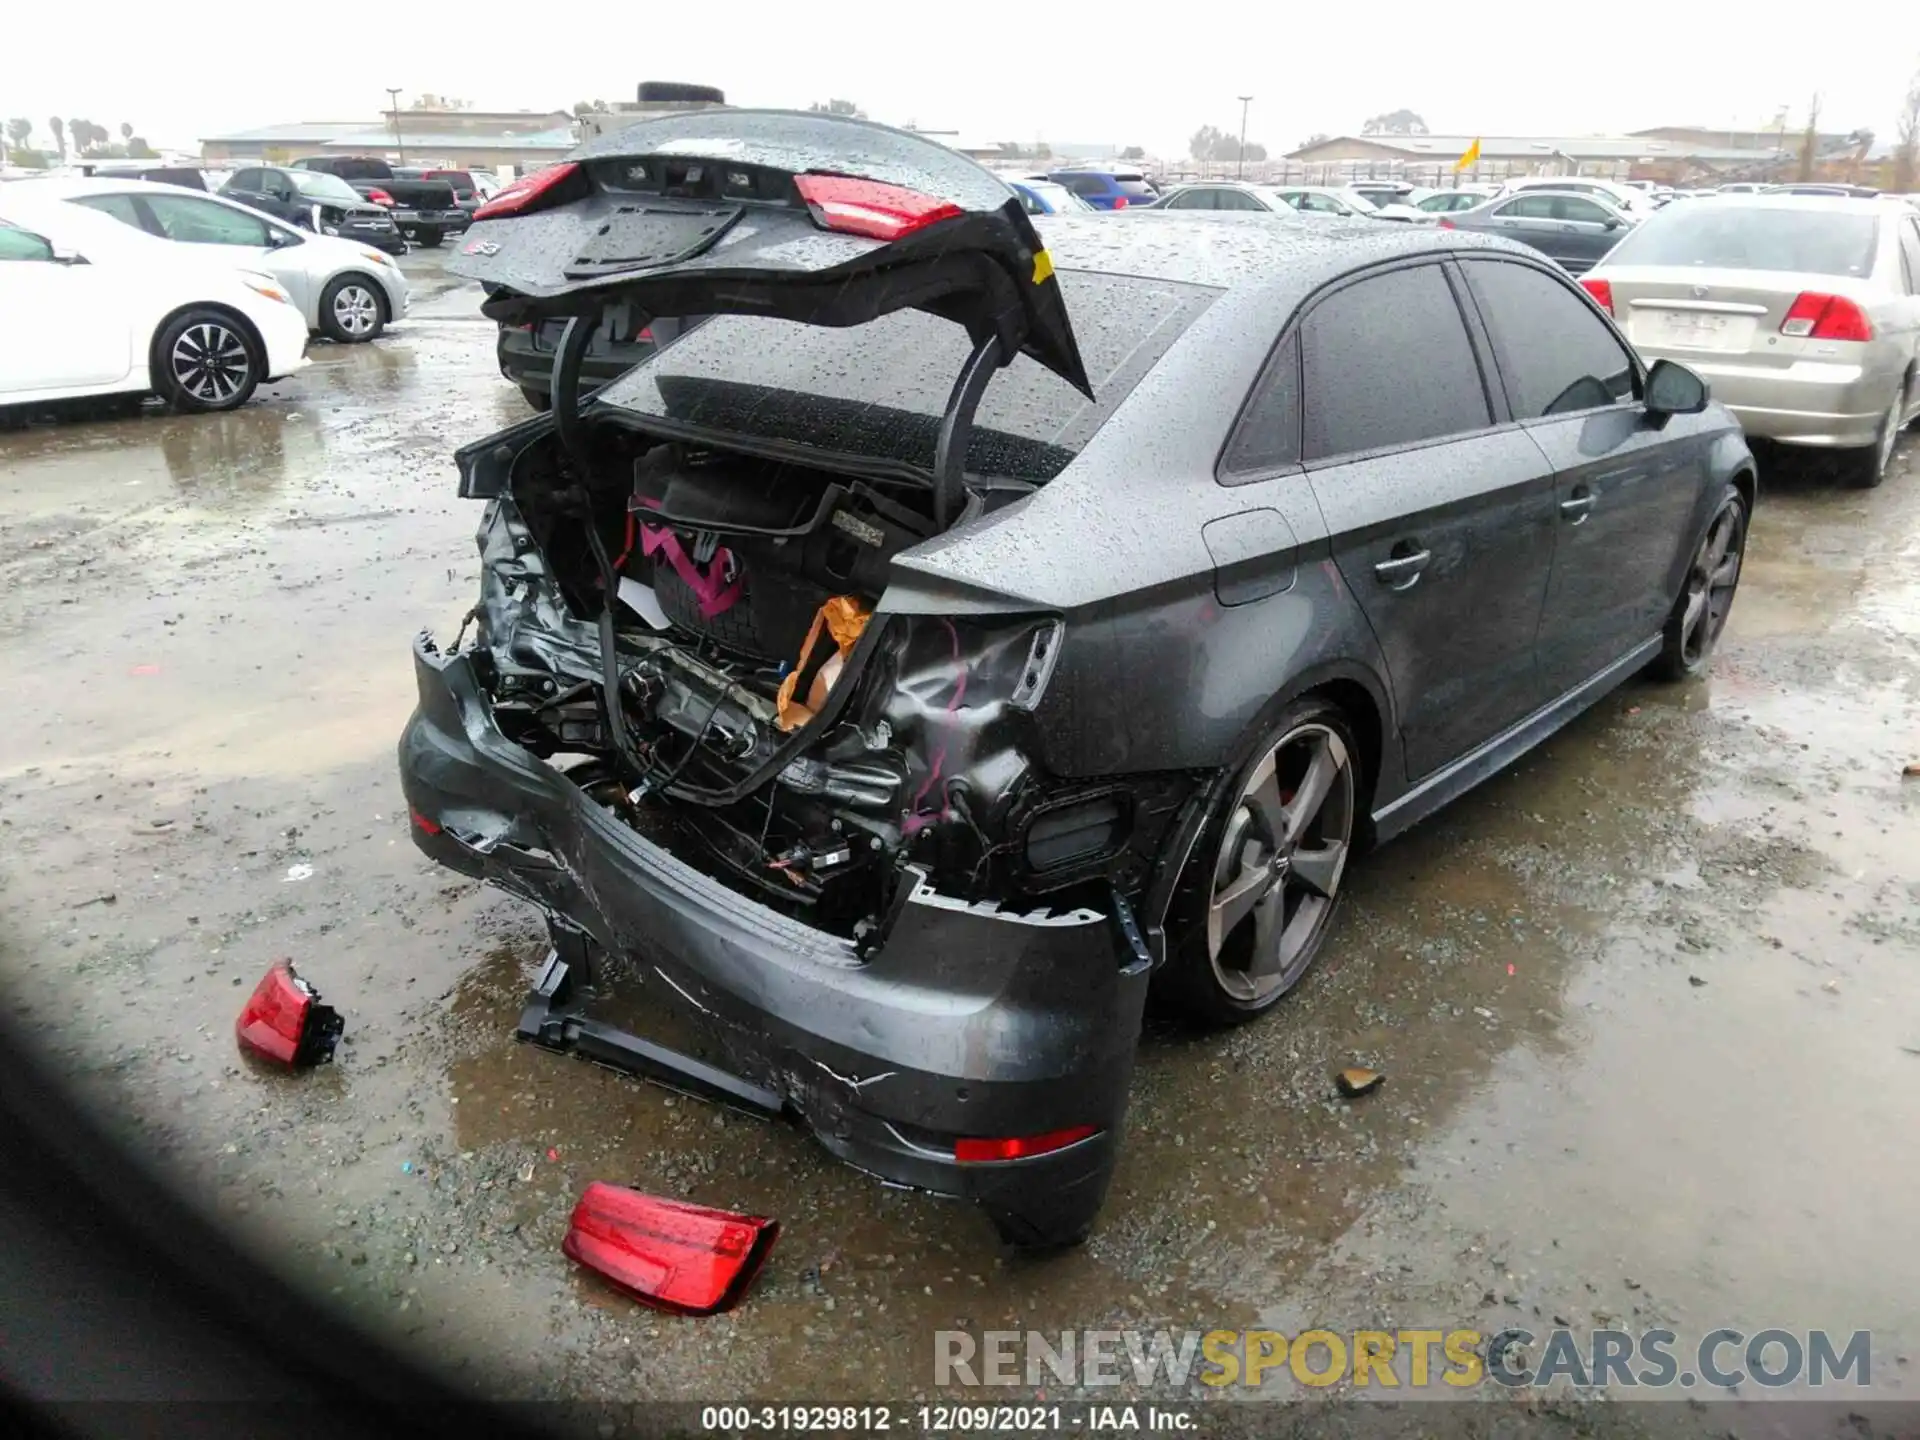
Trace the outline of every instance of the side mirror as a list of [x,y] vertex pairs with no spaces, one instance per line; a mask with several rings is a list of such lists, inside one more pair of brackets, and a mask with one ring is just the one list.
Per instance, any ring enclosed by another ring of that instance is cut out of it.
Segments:
[[1709,402],[1710,392],[1707,383],[1687,366],[1671,360],[1659,359],[1649,370],[1645,384],[1644,405],[1649,414],[1661,418],[1678,414],[1694,414],[1702,412]]
[[1622,222],[1618,217],[1609,216],[1603,222],[1603,230],[1611,231],[1621,228]]

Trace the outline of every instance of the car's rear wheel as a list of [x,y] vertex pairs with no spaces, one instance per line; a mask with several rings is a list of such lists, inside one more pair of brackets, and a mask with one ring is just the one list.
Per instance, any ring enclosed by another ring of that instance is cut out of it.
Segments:
[[380,288],[377,283],[364,275],[350,274],[335,278],[322,293],[318,317],[322,332],[338,343],[363,343],[374,339],[382,332],[387,318]]
[[528,404],[537,411],[544,412],[552,409],[552,397],[550,392],[523,385],[519,387],[523,396]]
[[1897,443],[1906,402],[1906,388],[1902,386],[1876,432],[1876,438],[1872,445],[1845,457],[1849,467],[1848,480],[1856,488],[1876,488],[1886,478]]
[[1688,569],[1686,581],[1665,627],[1662,652],[1650,668],[1661,678],[1680,681],[1705,674],[1733,603],[1742,567],[1748,526],[1746,503],[1737,487],[1729,484]]
[[443,243],[443,232],[437,229],[421,228],[416,230],[408,237],[424,248],[437,248]]
[[250,336],[231,315],[211,310],[193,310],[175,318],[164,328],[154,348],[153,388],[177,412],[202,412],[233,410],[246,403],[264,376],[264,360]]
[[1332,927],[1345,869],[1357,839],[1363,783],[1361,753],[1342,711],[1328,701],[1312,697],[1287,707],[1237,774],[1226,804],[1195,851],[1177,901],[1184,933],[1178,936],[1163,984],[1173,1000],[1198,1018],[1216,1024],[1240,1023],[1265,1012],[1296,986],[1318,955]]

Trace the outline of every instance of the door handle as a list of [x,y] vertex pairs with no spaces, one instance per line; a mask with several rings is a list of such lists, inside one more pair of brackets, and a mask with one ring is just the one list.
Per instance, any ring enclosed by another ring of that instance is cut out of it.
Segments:
[[1575,525],[1585,522],[1597,498],[1585,485],[1578,486],[1568,498],[1560,502],[1559,511]]
[[1377,578],[1391,589],[1398,591],[1410,589],[1417,581],[1431,558],[1431,552],[1425,548],[1411,553],[1396,556],[1376,563],[1373,568]]

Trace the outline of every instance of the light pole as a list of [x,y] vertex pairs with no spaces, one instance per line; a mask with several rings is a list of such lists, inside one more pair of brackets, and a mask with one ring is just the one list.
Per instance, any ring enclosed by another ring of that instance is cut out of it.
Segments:
[[405,166],[404,144],[402,138],[397,99],[401,87],[386,87],[391,103],[391,118],[400,165]]
[[1253,97],[1248,95],[1237,97],[1242,105],[1242,121],[1236,169],[1236,178],[1243,178],[1248,108]]

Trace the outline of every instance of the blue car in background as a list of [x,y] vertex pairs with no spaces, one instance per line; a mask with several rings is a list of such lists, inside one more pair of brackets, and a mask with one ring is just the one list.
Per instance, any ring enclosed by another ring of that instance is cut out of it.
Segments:
[[1141,171],[1130,169],[1113,170],[1088,168],[1076,168],[1048,172],[1047,179],[1066,188],[1083,199],[1094,209],[1119,210],[1132,206],[1152,204],[1158,197],[1158,191]]
[[1091,212],[1094,207],[1072,191],[1043,176],[1028,176],[1017,180],[1009,179],[1008,183],[1020,197],[1027,212],[1031,215],[1044,215]]

